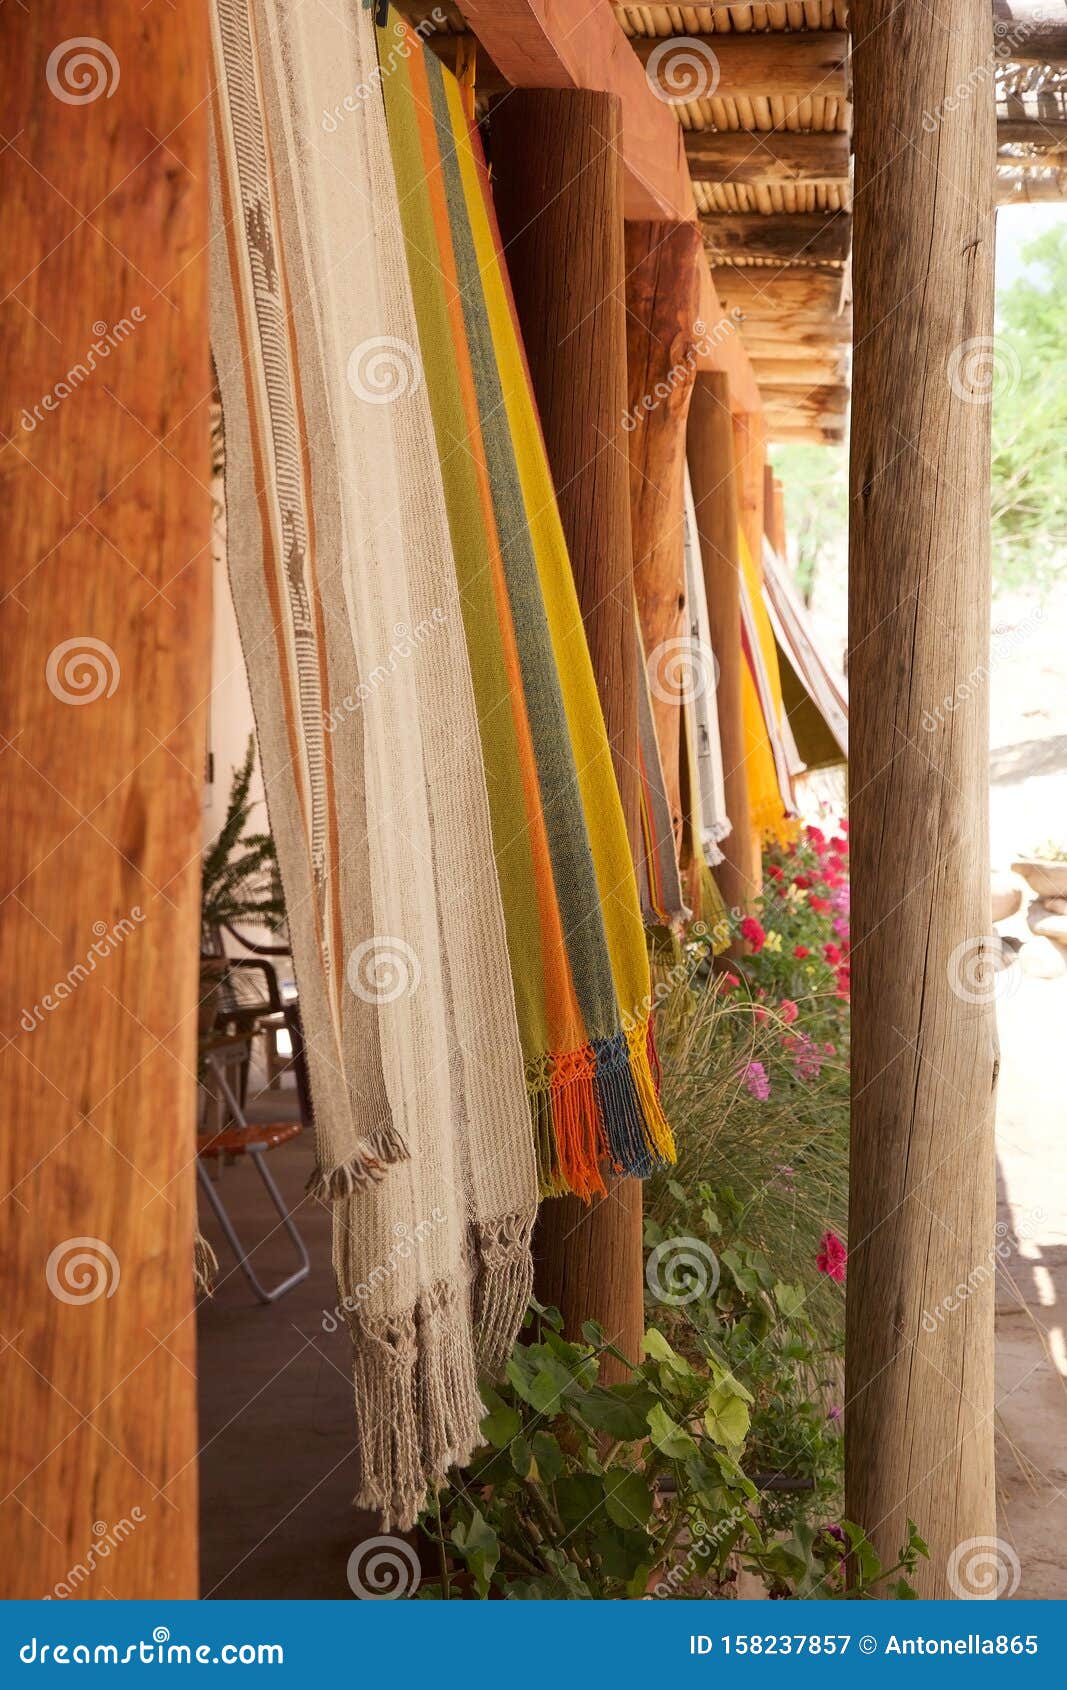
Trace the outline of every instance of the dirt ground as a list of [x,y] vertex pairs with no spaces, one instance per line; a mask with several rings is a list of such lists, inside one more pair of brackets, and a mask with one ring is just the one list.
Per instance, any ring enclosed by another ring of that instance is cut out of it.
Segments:
[[[1015,1549],[1021,1569],[1015,1598],[1067,1598],[1067,1078],[1064,1065],[1064,1036],[1067,1031],[1067,974],[1055,979],[1033,978],[1016,965],[1003,978],[998,1013],[1002,1058],[997,1115],[998,1219],[1007,1225],[1011,1254],[1005,1256],[997,1290],[997,1465],[1000,1536]],[[1039,609],[1022,604],[994,617],[994,660],[991,672],[991,825],[993,869],[1009,870],[1012,859],[1052,840],[1067,845],[1067,591]],[[1025,900],[1021,914],[1000,925],[1000,932],[1026,938]]]

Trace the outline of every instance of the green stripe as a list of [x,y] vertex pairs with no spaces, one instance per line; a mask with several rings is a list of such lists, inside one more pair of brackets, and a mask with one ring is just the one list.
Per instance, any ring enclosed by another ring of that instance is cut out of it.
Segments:
[[530,892],[534,875],[519,753],[493,583],[493,567],[475,464],[468,448],[468,422],[456,364],[464,349],[455,346],[438,254],[437,238],[408,62],[400,59],[383,84],[392,154],[423,363],[441,467],[481,738],[493,833],[523,1053],[527,1062],[542,1057],[550,1050],[538,901]]
[[444,89],[443,70],[433,54],[425,54],[466,325],[497,522],[529,716],[558,902],[579,1005],[590,1039],[608,1038],[619,1029],[620,1021],[594,865],[574,758],[508,421]]

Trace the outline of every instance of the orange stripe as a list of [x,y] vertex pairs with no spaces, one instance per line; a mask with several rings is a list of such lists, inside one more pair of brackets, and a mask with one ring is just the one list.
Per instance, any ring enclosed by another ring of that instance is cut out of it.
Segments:
[[423,55],[419,50],[408,61],[413,101],[426,171],[426,184],[437,240],[437,258],[444,280],[445,301],[451,323],[457,371],[468,428],[467,445],[475,467],[479,495],[483,511],[501,639],[517,741],[540,921],[547,1018],[553,1052],[569,1051],[585,1045],[587,1036],[574,987],[555,888],[538,778],[494,510],[462,306],[437,139]]
[[[217,90],[211,101],[219,166],[219,177],[233,296],[249,420],[249,436],[253,459],[255,496],[259,508],[264,558],[263,574],[272,617],[272,627],[284,700],[285,724],[291,762],[298,776],[294,783],[299,804],[310,869],[310,830],[303,787],[302,764],[296,735],[293,697],[290,685],[289,654],[281,631],[283,624],[282,607],[277,583],[278,557],[266,492],[268,477],[266,457],[259,435],[260,421],[256,389],[250,373],[252,345],[241,286],[242,273],[235,238],[238,215],[233,209],[221,117],[221,95]],[[315,908],[314,915],[317,936],[321,939],[318,912]]]

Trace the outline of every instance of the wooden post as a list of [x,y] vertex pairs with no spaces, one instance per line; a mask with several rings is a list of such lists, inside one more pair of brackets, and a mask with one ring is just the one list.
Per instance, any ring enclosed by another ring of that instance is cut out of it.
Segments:
[[576,583],[634,858],[640,846],[635,643],[625,410],[627,401],[622,169],[620,151],[622,112],[619,96],[584,91],[514,90],[494,105],[492,118],[493,188],[508,267]]
[[7,144],[0,157],[0,188],[6,210],[2,328],[5,517],[2,696],[5,895],[0,966],[6,1130],[2,1142],[3,1520],[8,1597],[195,1598],[197,1594],[195,1339],[192,1315],[200,826],[210,651],[209,375],[206,313],[207,9],[191,0],[146,8],[42,0],[32,8],[6,7],[0,20]]
[[[1005,1578],[995,1593],[981,1556],[996,1530],[993,1455],[993,1321],[996,1248],[992,1122],[997,1067],[987,839],[987,691],[983,681],[957,704],[959,677],[987,674],[989,627],[989,358],[992,352],[995,116],[990,84],[957,98],[976,66],[990,62],[993,46],[989,0],[960,0],[948,34],[931,13],[885,0],[853,0],[856,166],[854,279],[856,322],[851,478],[850,651],[853,925],[852,1147],[847,1320],[846,1513],[870,1534],[884,1561],[893,1561],[911,1516],[930,1546],[931,1560],[920,1564],[918,1592],[928,1598],[1009,1593],[1012,1551],[993,1547]],[[887,154],[884,137],[901,88],[908,89],[906,132]]]
[[735,449],[738,483],[738,502],[740,526],[757,567],[761,567],[762,541],[764,530],[764,491],[765,429],[762,417],[754,413],[734,412]]
[[[513,90],[492,111],[494,198],[608,732],[632,850],[641,850],[637,742],[637,677],[625,411],[627,402],[621,101],[614,95],[573,90]],[[536,1292],[541,1301],[560,1308],[568,1336],[580,1337],[583,1322],[596,1319],[614,1344],[637,1363],[643,1329],[642,1182],[627,1178],[609,1181],[608,1197],[589,1206],[572,1197],[548,1201],[541,1208],[534,1241]],[[606,1355],[600,1377],[611,1382],[624,1376],[625,1369]]]
[[700,236],[695,224],[630,222],[626,224],[627,341],[630,489],[634,579],[666,791],[677,839],[681,834],[680,707],[686,667],[677,660],[685,636],[684,503],[685,432],[701,330],[698,318]]
[[760,890],[759,854],[751,819],[745,762],[746,748],[742,716],[742,666],[737,483],[734,434],[728,378],[716,372],[700,372],[695,381],[688,423],[687,450],[701,550],[712,644],[718,666],[717,707],[724,774],[726,809],[733,830],[720,844],[725,858],[714,873],[727,910],[744,910]]

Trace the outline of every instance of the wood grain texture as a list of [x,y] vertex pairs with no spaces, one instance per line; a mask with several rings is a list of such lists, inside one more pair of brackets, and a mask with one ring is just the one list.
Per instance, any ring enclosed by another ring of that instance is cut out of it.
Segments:
[[[993,1106],[998,1061],[994,1019],[987,835],[987,694],[979,685],[960,709],[944,708],[963,676],[985,673],[989,646],[989,408],[958,375],[968,347],[992,336],[995,115],[989,88],[947,110],[945,100],[993,50],[989,0],[960,0],[948,32],[930,12],[884,0],[854,0],[857,178],[854,255],[856,328],[852,418],[850,595],[853,1091],[846,1360],[846,1514],[869,1532],[883,1557],[895,1557],[911,1516],[931,1548],[916,1577],[920,1595],[932,1599],[964,1594],[951,1571],[958,1546],[996,1531],[993,1455],[993,1332],[995,1224]],[[891,111],[905,127],[890,159],[884,144]],[[924,130],[921,113],[944,111],[935,133]],[[901,118],[898,89],[908,89],[907,117]]]
[[715,372],[700,372],[694,383],[687,428],[687,457],[692,484],[708,609],[711,640],[718,668],[716,700],[723,763],[726,812],[732,823],[731,833],[719,843],[725,860],[713,871],[728,911],[746,911],[758,893],[761,880],[758,849],[752,826],[745,761],[746,753],[742,713],[742,665],[738,531],[739,512],[732,411],[726,379]]
[[618,96],[580,91],[515,91],[492,111],[493,188],[512,286],[574,573],[633,853],[641,849],[637,744],[637,659],[633,634],[633,585],[628,472],[626,333],[622,179],[619,145],[623,114]]
[[771,259],[787,262],[843,264],[848,258],[851,241],[851,216],[847,212],[827,213],[803,213],[772,215],[736,213],[701,215],[700,225],[711,264],[726,259]]
[[[640,1360],[644,1327],[643,1230],[643,1188],[640,1180],[607,1176],[607,1196],[588,1205],[573,1197],[545,1200],[540,1207],[533,1238],[535,1293],[540,1301],[558,1308],[563,1317],[565,1337],[581,1339],[583,1322],[593,1319],[601,1324],[608,1340],[635,1362]],[[607,1385],[629,1379],[629,1370],[610,1355],[602,1355],[598,1382]]]
[[685,131],[685,149],[691,177],[695,181],[743,186],[798,184],[847,184],[849,178],[850,146],[848,134],[836,131],[804,133],[785,129],[769,131],[736,130],[732,131],[694,130]]
[[635,38],[631,43],[639,59],[656,74],[665,92],[680,99],[689,64],[706,97],[743,100],[773,98],[786,101],[787,109],[812,96],[847,100],[849,37],[844,31],[744,32],[701,34],[695,31],[681,37],[674,54],[663,50],[663,42],[648,38]]
[[652,686],[652,703],[667,796],[677,839],[681,836],[680,702],[680,668],[670,659],[685,631],[684,542],[684,476],[686,423],[696,366],[696,346],[700,337],[696,259],[701,243],[695,224],[627,223],[625,234],[627,326],[628,410],[636,425],[629,434],[629,478],[634,581],[646,657]]
[[758,565],[762,555],[762,539],[764,528],[764,467],[766,459],[766,432],[764,418],[735,412],[734,422],[735,456],[737,477],[739,522],[751,555]]
[[[201,801],[211,640],[206,239],[207,12],[192,0],[144,9],[47,0],[0,14],[7,147],[0,157],[5,226],[0,344],[4,400],[2,467],[7,542],[3,554],[2,778],[5,839],[0,974],[3,1086],[9,1124],[2,1147],[3,1470],[5,1596],[38,1598],[51,1591],[94,1598],[192,1598],[198,1595],[195,1364],[192,1275]],[[61,45],[92,36],[79,71]],[[100,1550],[118,1527],[121,1538],[104,1559]]]
[[1061,66],[1067,61],[1067,10],[1060,0],[994,0],[993,11],[997,26],[996,39],[998,56],[1008,63],[1028,63]]

